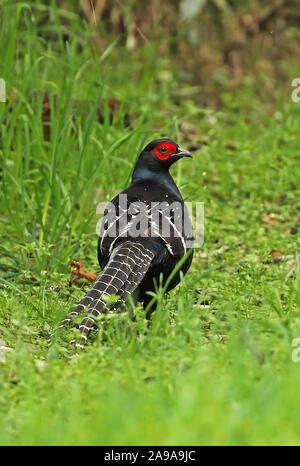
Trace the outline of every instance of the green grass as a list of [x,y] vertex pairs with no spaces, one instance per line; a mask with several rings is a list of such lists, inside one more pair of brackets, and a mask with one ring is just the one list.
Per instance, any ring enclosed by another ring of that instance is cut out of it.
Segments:
[[[96,51],[89,29],[80,24],[77,15],[38,5],[16,6],[6,1],[0,30],[1,52],[0,77],[6,79],[7,94],[14,92],[16,98],[0,105],[0,151],[2,172],[1,209],[2,230],[1,257],[0,344],[12,349],[0,351],[0,443],[4,445],[105,445],[300,444],[300,411],[297,388],[300,382],[300,363],[292,362],[292,340],[300,337],[300,264],[294,259],[270,264],[270,251],[275,250],[296,258],[299,253],[300,196],[299,147],[300,105],[292,102],[287,90],[285,101],[271,101],[267,112],[253,89],[243,85],[235,92],[223,92],[223,110],[200,108],[197,90],[171,62],[156,56],[159,44],[153,43],[130,55],[116,39],[100,56]],[[186,200],[205,202],[205,241],[203,247],[196,251],[192,267],[182,283],[161,303],[148,330],[142,309],[136,309],[137,320],[133,323],[125,312],[106,317],[106,323],[78,358],[66,342],[74,336],[71,328],[61,333],[65,343],[59,342],[49,350],[47,342],[51,332],[85,291],[69,284],[71,259],[80,258],[87,270],[97,271],[96,204],[109,199],[126,186],[137,154],[146,141],[167,134],[185,147],[201,145],[201,150],[194,150],[193,160],[180,161],[172,172]],[[50,139],[45,139],[41,113],[44,92],[49,94],[51,108]],[[63,43],[62,31],[58,27],[58,15],[66,15],[70,25],[69,43]],[[117,98],[121,104],[110,121],[107,98]],[[47,11],[51,12],[51,21],[45,26],[38,18]],[[99,99],[103,99],[101,123],[97,111]],[[125,115],[129,117],[131,125],[127,127]]]

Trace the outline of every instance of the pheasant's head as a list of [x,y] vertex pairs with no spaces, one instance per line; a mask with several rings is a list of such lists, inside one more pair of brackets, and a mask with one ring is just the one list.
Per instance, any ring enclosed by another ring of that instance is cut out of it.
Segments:
[[146,165],[150,166],[159,170],[160,169],[164,170],[169,168],[172,164],[178,160],[183,157],[192,157],[189,151],[181,148],[175,142],[170,139],[166,138],[163,138],[154,140],[147,145],[141,153],[139,157],[139,161]]

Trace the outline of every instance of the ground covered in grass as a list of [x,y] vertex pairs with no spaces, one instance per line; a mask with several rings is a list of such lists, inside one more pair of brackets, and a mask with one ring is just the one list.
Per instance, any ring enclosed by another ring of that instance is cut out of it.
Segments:
[[[114,41],[100,56],[93,46],[92,34],[80,25],[76,16],[68,13],[70,25],[69,41],[64,43],[62,31],[54,42],[45,40],[45,34],[52,34],[57,22],[57,10],[53,7],[50,28],[39,24],[33,8],[5,8],[0,37],[2,52],[0,74],[6,81],[8,100],[0,105],[0,150],[2,170],[1,211],[2,222],[0,320],[0,443],[6,445],[105,445],[300,444],[300,408],[297,388],[300,382],[300,343],[293,340],[300,337],[300,270],[299,259],[300,194],[299,143],[300,104],[292,103],[288,88],[283,99],[265,105],[254,84],[221,94],[222,109],[202,108],[196,99],[200,90],[166,60],[158,58],[156,46],[139,50],[140,56],[131,56]],[[149,330],[142,309],[136,308],[136,321],[132,322],[125,311],[106,318],[98,334],[78,357],[67,343],[74,335],[70,328],[61,333],[63,338],[48,348],[49,334],[87,289],[70,282],[70,259],[81,259],[87,270],[97,271],[97,202],[108,200],[127,185],[136,156],[145,143],[162,135],[171,137],[193,152],[193,159],[179,162],[172,173],[186,200],[205,203],[205,241],[194,257],[193,265],[181,285],[165,299],[159,297],[159,306]]]

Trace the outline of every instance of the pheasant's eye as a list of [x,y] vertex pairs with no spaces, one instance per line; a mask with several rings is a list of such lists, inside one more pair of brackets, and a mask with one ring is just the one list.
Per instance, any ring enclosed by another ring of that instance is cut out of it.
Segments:
[[154,151],[157,157],[161,160],[165,160],[169,158],[169,156],[175,153],[176,153],[176,146],[170,142],[166,141],[167,142],[162,142],[157,145],[154,149]]

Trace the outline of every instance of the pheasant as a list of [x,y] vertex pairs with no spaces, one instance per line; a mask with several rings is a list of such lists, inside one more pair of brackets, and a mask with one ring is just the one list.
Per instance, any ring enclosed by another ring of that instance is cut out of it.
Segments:
[[98,241],[98,258],[102,271],[86,295],[61,323],[58,328],[64,327],[75,316],[87,310],[79,328],[80,338],[76,345],[79,349],[84,346],[91,331],[97,328],[97,321],[103,312],[113,312],[126,302],[130,294],[143,304],[148,320],[156,306],[153,294],[158,284],[164,286],[167,293],[180,282],[181,276],[187,272],[191,265],[193,252],[193,233],[191,220],[179,190],[169,172],[170,166],[183,157],[191,157],[189,151],[180,148],[172,139],[162,138],[150,142],[140,154],[135,165],[130,186],[112,199],[105,209]]

